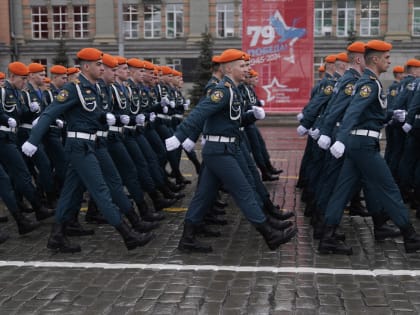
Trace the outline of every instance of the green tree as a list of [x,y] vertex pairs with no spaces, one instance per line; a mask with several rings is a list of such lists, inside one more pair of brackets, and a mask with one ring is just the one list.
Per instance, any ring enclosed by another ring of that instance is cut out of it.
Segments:
[[69,63],[68,56],[66,51],[66,47],[64,39],[60,39],[59,44],[58,42],[58,47],[56,56],[53,59],[53,63],[56,65],[61,65],[65,67],[68,67]]
[[200,42],[200,48],[201,46],[200,54],[197,61],[197,65],[194,74],[194,82],[193,87],[190,91],[191,101],[192,106],[196,105],[200,99],[203,95],[204,88],[208,82],[211,77],[212,60],[213,52],[213,39],[210,33],[207,31],[201,34],[202,38]]

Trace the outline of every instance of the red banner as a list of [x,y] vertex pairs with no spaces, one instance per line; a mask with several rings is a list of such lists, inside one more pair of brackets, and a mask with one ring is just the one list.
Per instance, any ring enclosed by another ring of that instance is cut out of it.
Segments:
[[259,1],[243,0],[243,45],[242,49],[252,56],[251,62],[252,68],[259,73],[259,83],[256,89],[258,97],[266,102],[265,108],[266,112],[299,112],[308,101],[313,82],[313,18],[314,12],[313,1],[301,0],[263,0]]

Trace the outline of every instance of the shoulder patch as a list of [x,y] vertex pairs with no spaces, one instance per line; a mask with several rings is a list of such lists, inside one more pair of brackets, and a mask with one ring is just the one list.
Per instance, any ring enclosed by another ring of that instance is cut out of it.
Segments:
[[370,86],[369,85],[365,85],[361,87],[360,92],[360,96],[364,97],[364,98],[369,96],[371,94],[371,90],[372,91]]
[[215,90],[211,92],[210,98],[214,103],[220,102],[220,101],[223,97],[224,96],[223,91],[219,90]]
[[224,85],[225,86],[229,88],[231,87],[231,84],[229,82],[225,82]]
[[327,95],[331,95],[333,91],[333,89],[334,89],[332,85],[330,85],[326,86],[323,90],[324,94]]
[[390,95],[394,97],[397,95],[397,90],[394,89],[390,91]]
[[60,91],[56,98],[58,100],[56,101],[62,102],[66,101],[69,95],[69,91],[68,91],[64,89]]
[[350,83],[348,84],[347,84],[344,90],[344,92],[345,94],[350,96],[351,95],[352,95],[354,87],[354,84]]

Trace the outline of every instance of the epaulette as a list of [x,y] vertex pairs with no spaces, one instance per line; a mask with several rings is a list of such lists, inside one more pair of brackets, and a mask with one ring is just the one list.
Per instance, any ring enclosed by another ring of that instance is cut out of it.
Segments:
[[228,82],[225,82],[224,86],[228,87],[229,89],[232,85]]
[[372,80],[376,80],[378,79],[374,76],[370,76],[368,77]]
[[80,84],[80,80],[76,79],[75,79],[71,81],[72,83],[76,85],[76,84]]

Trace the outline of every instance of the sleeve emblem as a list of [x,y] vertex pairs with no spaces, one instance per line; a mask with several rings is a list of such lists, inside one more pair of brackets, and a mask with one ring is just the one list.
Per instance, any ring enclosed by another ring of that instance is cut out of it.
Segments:
[[69,91],[68,91],[64,89],[60,91],[56,98],[58,100],[56,101],[62,102],[66,101],[69,95]]
[[221,90],[216,90],[211,93],[210,98],[212,101],[213,102],[218,103],[222,99],[224,94],[223,93]]
[[360,96],[364,97],[364,98],[368,97],[371,93],[371,87],[367,85],[365,85],[361,87],[360,92]]

